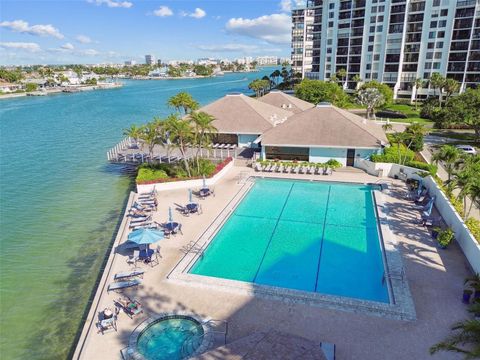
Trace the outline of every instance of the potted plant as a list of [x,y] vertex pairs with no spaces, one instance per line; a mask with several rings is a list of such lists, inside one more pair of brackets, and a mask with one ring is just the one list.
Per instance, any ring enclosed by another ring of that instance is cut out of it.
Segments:
[[452,229],[450,228],[446,228],[448,229],[443,230],[438,234],[437,239],[439,245],[441,249],[446,249],[449,244],[451,243],[454,238],[454,233]]
[[433,239],[437,239],[439,234],[442,230],[441,227],[436,226],[432,228],[432,237]]
[[473,276],[465,279],[464,285],[465,285],[470,288],[469,290],[473,293],[474,291],[474,299],[476,300],[480,300],[480,273],[479,275],[478,273]]

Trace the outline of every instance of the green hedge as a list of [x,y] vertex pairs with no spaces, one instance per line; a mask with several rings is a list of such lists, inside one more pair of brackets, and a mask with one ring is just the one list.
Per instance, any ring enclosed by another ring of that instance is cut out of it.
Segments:
[[[396,144],[391,146],[384,149],[384,154],[378,155],[377,154],[371,155],[371,161],[376,162],[399,163],[400,161],[399,156],[398,145]],[[410,162],[414,160],[415,154],[414,152],[410,150],[403,146],[400,146],[400,155],[403,161],[404,158],[406,162]]]
[[435,165],[417,161],[409,161],[411,162],[407,162],[406,165],[407,166],[420,169],[429,172],[432,176],[435,175],[437,173],[438,167]]
[[167,173],[163,170],[159,169],[144,167],[140,167],[138,171],[137,177],[136,180],[138,182],[151,181],[161,179],[165,179],[169,177]]
[[467,219],[465,223],[471,232],[480,244],[480,221],[474,218],[471,217]]

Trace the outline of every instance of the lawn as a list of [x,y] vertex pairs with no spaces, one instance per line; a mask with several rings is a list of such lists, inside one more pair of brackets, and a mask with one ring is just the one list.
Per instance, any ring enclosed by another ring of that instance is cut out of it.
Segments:
[[401,122],[410,123],[417,122],[424,125],[429,124],[433,122],[427,119],[420,118],[420,110],[415,110],[415,107],[410,105],[404,104],[393,104],[386,107],[385,110],[388,110],[400,112],[406,115],[408,117],[404,119],[390,119],[391,122]]

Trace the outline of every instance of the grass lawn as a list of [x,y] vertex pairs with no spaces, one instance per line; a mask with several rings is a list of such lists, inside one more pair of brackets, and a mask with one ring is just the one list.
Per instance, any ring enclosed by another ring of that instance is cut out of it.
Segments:
[[400,112],[406,115],[408,117],[404,119],[390,119],[391,122],[401,122],[410,123],[417,122],[425,125],[429,124],[433,124],[433,122],[427,119],[420,118],[419,114],[420,110],[416,111],[414,106],[409,105],[405,104],[392,104],[385,108],[385,110],[388,110]]

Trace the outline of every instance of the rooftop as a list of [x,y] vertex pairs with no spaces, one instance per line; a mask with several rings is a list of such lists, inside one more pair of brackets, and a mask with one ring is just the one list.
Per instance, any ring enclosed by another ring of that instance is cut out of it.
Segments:
[[273,90],[258,99],[260,101],[292,112],[296,114],[315,107],[315,105],[283,92],[281,91]]
[[361,117],[331,105],[323,104],[292,116],[288,120],[264,133],[262,137],[262,145],[323,146],[367,148],[376,148],[387,143],[388,141],[384,132],[381,127]]
[[278,123],[284,121],[289,117],[293,115],[293,112],[282,109],[241,94],[229,94],[214,102],[203,107],[199,110],[207,113],[215,117],[213,124],[217,129],[219,133],[242,134],[261,134],[274,126]]

